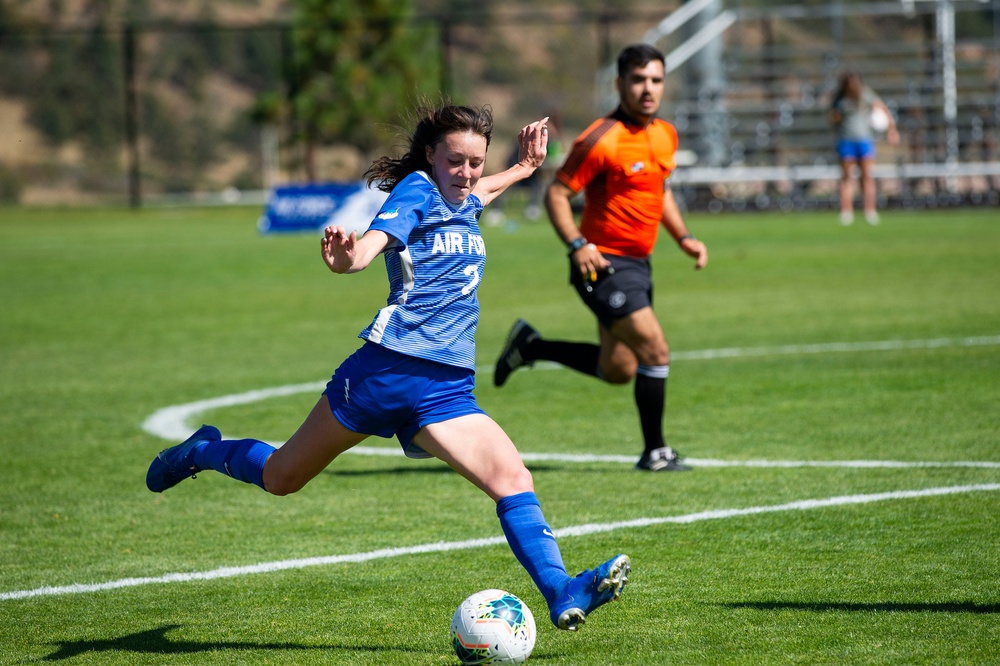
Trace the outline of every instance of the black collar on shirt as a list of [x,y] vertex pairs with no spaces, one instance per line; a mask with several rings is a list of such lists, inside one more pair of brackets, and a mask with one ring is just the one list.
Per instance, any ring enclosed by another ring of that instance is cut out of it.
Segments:
[[657,117],[652,115],[647,123],[643,123],[633,116],[626,113],[619,104],[619,106],[608,117],[627,125],[631,125],[640,128],[645,128],[652,124]]

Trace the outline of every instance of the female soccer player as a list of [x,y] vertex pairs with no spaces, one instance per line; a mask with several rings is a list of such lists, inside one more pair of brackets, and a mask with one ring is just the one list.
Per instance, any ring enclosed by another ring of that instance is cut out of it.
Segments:
[[216,427],[205,425],[184,442],[161,452],[151,464],[145,481],[152,492],[161,492],[203,470],[212,469],[280,496],[298,491],[339,455],[372,435],[397,437],[407,457],[438,457],[496,501],[500,523],[511,549],[546,598],[552,622],[561,629],[576,630],[594,609],[618,597],[628,580],[631,560],[622,554],[573,578],[567,574],[557,543],[542,514],[530,474],[505,431],[480,409],[473,394],[475,371],[475,331],[479,315],[477,290],[485,264],[485,249],[478,223],[483,208],[513,183],[532,174],[545,159],[547,140],[546,118],[525,126],[518,135],[519,162],[503,172],[482,177],[493,125],[490,109],[448,105],[424,110],[409,141],[409,149],[401,158],[382,157],[366,172],[368,182],[391,194],[363,236],[336,226],[327,227],[321,245],[322,259],[335,274],[361,272],[380,254],[384,255],[390,286],[387,304],[360,335],[366,342],[337,369],[319,401],[293,436],[278,449],[256,439],[224,440]]

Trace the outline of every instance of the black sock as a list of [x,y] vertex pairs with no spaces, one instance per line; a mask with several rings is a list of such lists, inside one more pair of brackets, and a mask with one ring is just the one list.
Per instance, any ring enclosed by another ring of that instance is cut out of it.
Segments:
[[667,377],[663,376],[651,376],[642,372],[644,368],[640,367],[640,371],[635,377],[634,394],[644,441],[644,453],[648,454],[652,450],[665,446],[663,435],[663,417],[665,408],[666,388]]
[[551,341],[539,338],[533,341],[524,351],[525,360],[531,361],[542,360],[555,362],[589,376],[598,377],[598,367],[600,347],[592,343],[585,343],[558,341]]

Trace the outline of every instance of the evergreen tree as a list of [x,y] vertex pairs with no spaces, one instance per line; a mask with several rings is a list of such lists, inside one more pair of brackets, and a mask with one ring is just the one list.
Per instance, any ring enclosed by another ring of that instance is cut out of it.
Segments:
[[305,145],[307,177],[315,181],[314,149],[319,145],[331,142],[348,143],[367,153],[392,138],[388,126],[399,122],[400,115],[412,107],[418,98],[434,90],[439,79],[437,45],[429,26],[417,26],[414,21],[411,0],[298,0],[293,18],[292,39],[295,71],[290,100],[298,137]]

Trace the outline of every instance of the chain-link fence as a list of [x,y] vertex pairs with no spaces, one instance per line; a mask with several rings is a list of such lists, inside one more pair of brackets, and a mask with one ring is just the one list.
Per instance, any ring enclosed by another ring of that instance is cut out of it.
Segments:
[[[503,167],[518,129],[529,120],[549,115],[564,145],[614,102],[612,62],[623,45],[654,38],[671,63],[663,116],[677,125],[688,162],[675,181],[687,206],[701,208],[822,204],[831,197],[832,139],[826,116],[832,79],[845,65],[860,70],[898,115],[903,145],[880,153],[882,194],[907,205],[926,197],[991,202],[1000,180],[997,125],[1000,118],[1000,33],[997,2],[949,2],[956,13],[954,49],[958,110],[953,118],[943,117],[942,76],[945,59],[934,7],[921,3],[908,15],[905,3],[885,2],[778,7],[766,11],[707,1],[685,3],[705,7],[707,14],[678,26],[664,26],[685,4],[629,14],[558,10],[464,19],[418,19],[420,29],[434,36],[440,56],[442,94],[456,101],[492,105],[498,123],[489,168]],[[303,148],[293,140],[294,118],[271,119],[260,113],[261,99],[287,96],[290,86],[292,26],[282,24],[230,27],[216,24],[100,25],[72,32],[6,26],[0,36],[0,204],[110,204],[257,200],[272,185],[305,180]],[[321,181],[359,178],[372,156],[350,148],[348,140],[320,145],[317,176]],[[961,164],[987,165],[967,174],[933,171],[910,179],[900,165],[945,164],[951,135]],[[400,124],[413,102],[402,90],[398,101]]]
[[0,140],[0,168],[6,200],[32,204],[123,203],[163,194],[262,189],[262,129],[253,119],[254,100],[261,94],[283,90],[282,57],[284,25],[234,29],[211,25],[158,25],[139,28],[98,26],[89,30],[68,32],[28,31],[0,35],[0,111],[5,129]]

